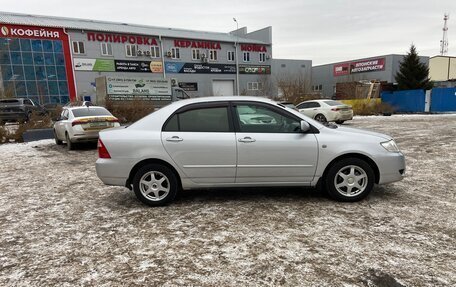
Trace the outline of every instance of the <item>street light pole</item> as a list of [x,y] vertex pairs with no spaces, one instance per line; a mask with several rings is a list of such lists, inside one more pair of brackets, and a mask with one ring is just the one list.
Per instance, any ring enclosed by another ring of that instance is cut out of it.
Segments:
[[239,87],[239,71],[238,54],[238,41],[239,43],[238,34],[238,22],[235,17],[233,19],[236,24],[236,33],[235,50],[235,54],[236,72],[236,95],[240,96]]

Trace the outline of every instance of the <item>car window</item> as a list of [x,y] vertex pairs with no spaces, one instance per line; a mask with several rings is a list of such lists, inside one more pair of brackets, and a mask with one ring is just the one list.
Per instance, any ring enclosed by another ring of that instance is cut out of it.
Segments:
[[175,114],[168,120],[163,130],[166,131],[197,132],[228,132],[230,131],[228,115],[228,107],[212,107],[210,108],[202,108],[190,110],[181,113]]
[[63,110],[61,116],[61,118],[66,120],[67,118],[68,120],[69,112],[68,110],[67,110]]
[[72,109],[72,114],[73,112],[74,117],[96,116],[112,116],[112,114],[107,110],[103,108],[95,108],[81,107],[83,108]]
[[310,102],[309,104],[309,108],[314,108],[321,107],[321,105],[317,102]]
[[262,105],[248,104],[236,104],[237,119],[239,123],[240,131],[241,132],[276,133],[289,133],[300,132],[300,121],[290,115],[288,116],[283,113],[279,113],[271,108]]
[[332,101],[328,100],[329,101],[324,101],[325,103],[331,106],[333,106],[344,105],[340,102],[336,101]]

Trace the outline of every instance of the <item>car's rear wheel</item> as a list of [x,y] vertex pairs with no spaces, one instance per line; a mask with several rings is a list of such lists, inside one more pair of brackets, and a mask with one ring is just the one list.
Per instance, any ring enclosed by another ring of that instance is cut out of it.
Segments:
[[67,132],[65,137],[66,139],[67,149],[70,150],[74,150],[75,146],[75,144],[71,142],[70,138],[69,137],[68,133]]
[[327,122],[327,121],[326,117],[322,114],[317,114],[314,119],[320,122]]
[[144,166],[138,170],[133,179],[133,189],[137,198],[146,205],[153,206],[162,206],[167,204],[175,198],[178,188],[178,181],[175,174],[167,167],[159,164],[149,164]]
[[56,145],[62,145],[63,143],[63,141],[59,140],[57,136],[55,129],[54,132],[54,137]]
[[341,201],[353,202],[365,198],[373,189],[375,178],[374,172],[371,166],[363,160],[356,158],[347,158],[339,161],[332,165],[328,171],[326,178],[326,189],[329,195],[334,199]]
[[334,122],[338,124],[343,124],[344,122],[344,120],[338,120]]

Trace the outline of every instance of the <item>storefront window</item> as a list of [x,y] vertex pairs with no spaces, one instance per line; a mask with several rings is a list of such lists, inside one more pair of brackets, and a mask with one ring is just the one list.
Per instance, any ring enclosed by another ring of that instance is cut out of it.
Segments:
[[61,40],[40,40],[0,38],[0,85],[2,81],[4,87],[10,89],[15,96],[20,97],[27,97],[33,100],[37,103],[46,103],[51,101],[54,103],[65,103],[69,101],[69,97],[65,64],[65,60]]

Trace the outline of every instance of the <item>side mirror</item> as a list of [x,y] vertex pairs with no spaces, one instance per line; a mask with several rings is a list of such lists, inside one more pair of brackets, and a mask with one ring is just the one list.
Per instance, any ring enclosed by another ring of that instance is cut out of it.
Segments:
[[300,126],[301,132],[306,132],[310,130],[310,126],[306,121],[302,120],[300,123]]

